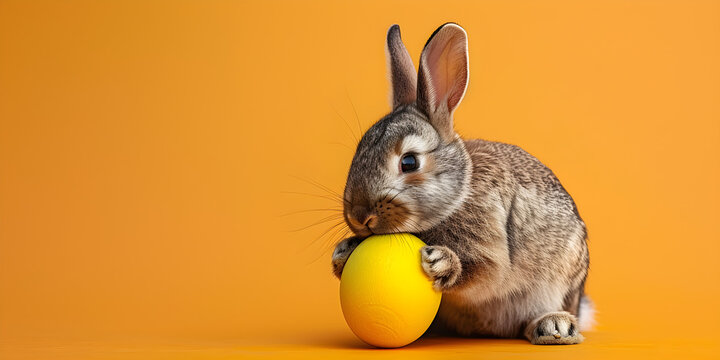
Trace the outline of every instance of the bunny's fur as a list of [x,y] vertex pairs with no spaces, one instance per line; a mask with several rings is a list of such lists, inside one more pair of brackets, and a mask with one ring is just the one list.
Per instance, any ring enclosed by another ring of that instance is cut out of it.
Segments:
[[[396,24],[389,29],[387,43],[393,95],[392,99],[393,111],[370,128],[363,136],[351,165],[344,196],[345,220],[356,235],[338,243],[333,256],[333,271],[339,277],[349,254],[366,237],[374,233],[412,232],[429,245],[420,250],[424,270],[444,294],[436,322],[438,326],[465,336],[525,337],[534,344],[576,344],[583,340],[578,323],[589,323],[590,311],[583,311],[590,303],[583,293],[589,261],[585,226],[572,199],[552,172],[537,159],[517,146],[482,140],[462,140],[454,131],[452,114],[464,95],[468,77],[467,37],[464,30],[456,24],[445,24],[436,30],[423,51],[417,78]],[[418,170],[405,173],[397,166],[404,154],[413,154],[421,164]]]

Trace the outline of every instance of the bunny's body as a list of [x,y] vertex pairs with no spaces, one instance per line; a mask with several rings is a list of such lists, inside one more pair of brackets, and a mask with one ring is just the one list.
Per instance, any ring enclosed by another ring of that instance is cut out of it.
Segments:
[[465,31],[456,24],[445,24],[435,31],[423,51],[417,80],[407,51],[401,41],[398,26],[392,26],[388,34],[388,51],[393,90],[393,112],[373,125],[362,138],[352,163],[345,192],[345,220],[356,235],[339,243],[333,255],[334,272],[339,277],[350,253],[366,237],[374,233],[412,232],[428,244],[421,251],[424,270],[444,294],[437,319],[437,324],[461,335],[476,336],[525,337],[535,344],[574,344],[582,341],[577,318],[589,324],[591,313],[580,306],[590,304],[583,292],[589,262],[585,226],[572,199],[552,172],[535,158],[517,146],[481,140],[462,140],[452,129],[452,114],[464,95],[467,84],[467,43]]
[[464,271],[454,284],[452,291],[445,291],[438,320],[446,327],[463,335],[485,335],[505,337],[521,337],[531,321],[547,313],[565,311],[577,317],[587,271],[588,255],[585,239],[585,226],[578,214],[573,201],[550,170],[529,154],[516,146],[479,140],[470,140],[464,142],[473,163],[473,174],[470,197],[461,208],[439,225],[417,235],[430,246],[446,246],[457,253]]

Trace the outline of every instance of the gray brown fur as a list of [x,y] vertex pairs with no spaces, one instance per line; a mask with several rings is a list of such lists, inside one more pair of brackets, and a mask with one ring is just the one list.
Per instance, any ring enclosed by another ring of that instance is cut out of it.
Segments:
[[[585,226],[573,200],[550,169],[518,146],[482,140],[462,140],[453,130],[453,112],[464,96],[468,77],[467,37],[464,30],[456,24],[445,24],[434,33],[423,51],[418,78],[409,73],[415,71],[402,44],[398,25],[391,27],[387,40],[393,95],[393,111],[370,128],[361,139],[351,165],[344,195],[344,213],[346,221],[355,235],[339,243],[333,255],[333,271],[338,278],[351,251],[370,234],[405,232],[414,233],[429,245],[420,250],[424,271],[444,294],[436,322],[445,329],[467,336],[525,337],[534,344],[574,344],[582,341],[578,318],[589,324],[589,311],[581,312],[590,302],[583,292],[589,261]],[[421,166],[416,172],[404,173],[399,169],[399,158],[406,153],[416,154]],[[410,81],[417,81],[419,85],[402,83]]]

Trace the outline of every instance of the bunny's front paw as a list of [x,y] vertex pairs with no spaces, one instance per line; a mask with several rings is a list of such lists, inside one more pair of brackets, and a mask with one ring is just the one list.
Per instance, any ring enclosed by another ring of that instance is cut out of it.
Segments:
[[345,239],[338,243],[333,253],[332,258],[332,267],[333,273],[336,277],[340,278],[346,262],[353,250],[359,245],[362,240],[357,237],[352,237]]
[[576,317],[566,311],[548,313],[531,322],[527,327],[525,335],[532,344],[539,345],[560,345],[577,344],[583,342],[583,337],[579,332]]
[[443,246],[424,246],[421,250],[422,267],[425,272],[433,282],[433,286],[436,290],[441,291],[447,290],[455,284],[461,272],[461,263],[459,258],[456,253],[447,247]]

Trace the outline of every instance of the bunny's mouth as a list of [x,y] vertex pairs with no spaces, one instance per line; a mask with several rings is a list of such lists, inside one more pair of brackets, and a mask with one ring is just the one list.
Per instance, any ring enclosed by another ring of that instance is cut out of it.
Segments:
[[405,205],[396,201],[390,201],[384,199],[375,203],[371,211],[361,211],[364,209],[356,209],[356,211],[346,213],[346,222],[352,231],[358,236],[365,237],[377,234],[389,234],[407,232],[412,229],[410,216],[410,212]]

